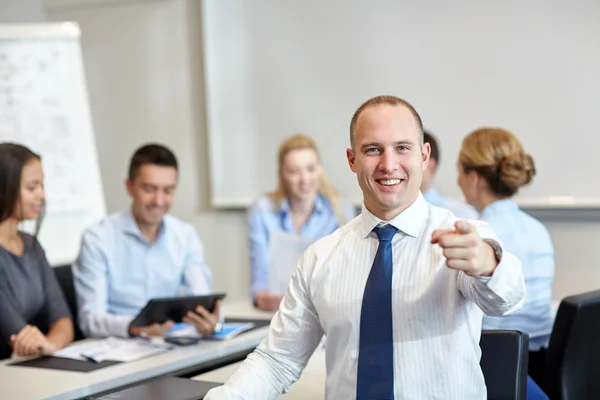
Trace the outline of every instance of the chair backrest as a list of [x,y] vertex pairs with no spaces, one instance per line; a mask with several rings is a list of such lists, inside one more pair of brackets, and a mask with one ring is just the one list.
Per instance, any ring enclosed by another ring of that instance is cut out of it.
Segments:
[[53,268],[55,275],[64,295],[72,315],[75,333],[75,340],[83,339],[84,337],[79,327],[78,320],[78,311],[71,267],[71,265],[61,265]]
[[488,392],[488,400],[525,400],[527,392],[527,379],[529,338],[527,334],[519,331],[505,330],[484,330],[481,335],[480,344],[482,354],[480,362]]
[[552,400],[573,400],[600,399],[600,290],[585,293],[564,298],[559,306],[549,344],[546,361],[543,388]]

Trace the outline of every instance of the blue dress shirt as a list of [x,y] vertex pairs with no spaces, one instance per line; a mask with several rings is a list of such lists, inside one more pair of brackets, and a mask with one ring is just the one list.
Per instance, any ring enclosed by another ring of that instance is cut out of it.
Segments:
[[489,205],[482,211],[480,219],[488,223],[502,242],[506,250],[515,255],[521,260],[526,289],[526,299],[523,308],[513,315],[501,318],[489,317],[484,317],[483,324],[483,329],[511,329],[523,331],[530,335],[530,350],[535,351],[547,346],[553,323],[551,312],[552,285],[555,271],[555,256],[550,236],[547,230],[541,222],[522,211],[513,200],[507,199],[497,201]]
[[464,203],[459,202],[455,200],[441,196],[435,189],[431,188],[424,193],[423,194],[424,198],[432,205],[450,210],[453,214],[459,218],[464,219],[478,219],[478,214],[475,208]]
[[101,337],[108,336],[128,337],[128,328],[131,321],[150,299],[158,297],[171,297],[179,295],[196,295],[209,293],[212,285],[212,274],[205,262],[203,247],[194,228],[190,225],[169,215],[164,217],[156,240],[151,244],[145,239],[133,217],[130,208],[111,215],[85,231],[79,256],[72,268],[79,310],[79,322],[82,332],[87,336]]
[[[268,289],[270,238],[273,232],[280,231],[291,233],[296,233],[292,222],[289,202],[286,198],[280,203],[268,196],[262,196],[249,210],[249,245],[252,275],[252,298],[254,299],[257,293]],[[330,203],[325,197],[318,195],[315,200],[313,211],[305,225],[301,228],[299,235],[305,237],[319,239],[333,232],[339,227],[338,220]],[[355,208],[348,202],[340,201],[347,223],[356,216]]]

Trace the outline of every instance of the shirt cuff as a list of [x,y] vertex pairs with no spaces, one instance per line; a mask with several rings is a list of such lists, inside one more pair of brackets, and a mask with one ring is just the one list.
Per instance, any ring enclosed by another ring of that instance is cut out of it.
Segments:
[[111,333],[117,336],[126,338],[130,337],[129,332],[129,327],[134,318],[129,316],[123,316],[119,315],[115,317],[114,324],[111,330]]
[[504,252],[502,258],[494,270],[492,276],[475,276],[470,278],[480,287],[484,287],[493,292],[503,297],[506,292],[511,292],[519,284],[515,278],[520,276],[520,262],[514,255]]

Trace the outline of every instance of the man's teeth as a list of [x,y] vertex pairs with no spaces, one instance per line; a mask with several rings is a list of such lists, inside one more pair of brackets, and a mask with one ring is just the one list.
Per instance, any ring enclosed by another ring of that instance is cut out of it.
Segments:
[[399,179],[394,179],[390,180],[379,180],[379,183],[383,185],[388,186],[399,184],[402,181]]

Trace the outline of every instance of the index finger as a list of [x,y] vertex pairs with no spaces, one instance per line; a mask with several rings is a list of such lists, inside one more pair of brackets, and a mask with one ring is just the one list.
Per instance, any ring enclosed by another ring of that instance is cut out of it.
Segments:
[[443,248],[448,248],[471,247],[477,243],[474,236],[471,234],[463,234],[455,231],[452,233],[443,235],[438,241],[440,246]]
[[432,232],[432,236],[431,243],[435,244],[438,243],[440,238],[445,235],[450,233],[454,233],[455,229],[450,228],[446,228],[444,229],[437,229]]

